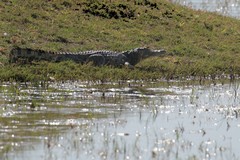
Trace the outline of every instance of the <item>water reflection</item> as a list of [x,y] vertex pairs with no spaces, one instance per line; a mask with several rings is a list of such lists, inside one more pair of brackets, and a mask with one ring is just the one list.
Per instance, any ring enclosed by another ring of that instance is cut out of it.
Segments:
[[208,11],[221,13],[221,14],[238,18],[240,18],[240,0],[170,0],[170,1],[178,3],[184,5],[188,6],[194,9],[199,9]]
[[[179,83],[173,85],[153,83],[145,83],[139,82],[129,88],[128,84],[119,86],[118,84],[96,85],[75,82],[77,83],[50,84],[49,89],[38,87],[19,85],[2,85],[0,95],[1,116],[0,137],[1,135],[0,146],[5,159],[16,159],[18,160],[35,158],[36,159],[152,159],[240,159],[239,149],[240,141],[239,133],[240,129],[239,117],[240,111],[240,95],[239,83],[220,85],[208,85],[204,86],[194,85],[183,85]],[[9,146],[9,150],[2,150]]]

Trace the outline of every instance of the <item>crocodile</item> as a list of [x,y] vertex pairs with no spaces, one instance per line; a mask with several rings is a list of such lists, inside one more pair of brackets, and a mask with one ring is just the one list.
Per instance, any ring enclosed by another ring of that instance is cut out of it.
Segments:
[[59,62],[69,60],[75,61],[74,62],[83,64],[85,63],[92,62],[95,66],[99,66],[108,65],[119,67],[123,66],[127,64],[133,66],[135,65],[143,59],[153,56],[160,56],[166,53],[166,51],[164,50],[154,50],[147,48],[136,48],[131,50],[119,52],[114,51],[102,50],[94,50],[78,52],[56,52],[40,50],[35,49],[25,48],[16,47],[11,50],[9,59],[10,63],[30,63],[34,61],[42,61]]

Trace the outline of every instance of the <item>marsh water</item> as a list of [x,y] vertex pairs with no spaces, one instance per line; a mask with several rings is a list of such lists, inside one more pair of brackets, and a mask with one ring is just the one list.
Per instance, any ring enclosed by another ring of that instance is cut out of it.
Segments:
[[222,84],[224,83],[199,85],[188,81],[178,82],[139,82],[128,81],[123,83],[122,82],[101,84],[86,82],[77,82],[49,83],[47,87],[42,85],[23,83],[25,84],[7,83],[1,83],[0,90],[0,159],[18,160],[33,159],[37,160],[88,159],[93,160],[112,159],[116,160],[157,159],[240,159],[240,154],[239,150],[240,144],[240,83],[238,82]]
[[170,0],[170,1],[178,3],[182,5],[184,5],[192,8],[195,9],[205,10],[206,11],[217,12],[224,15],[234,17],[240,19],[240,0]]

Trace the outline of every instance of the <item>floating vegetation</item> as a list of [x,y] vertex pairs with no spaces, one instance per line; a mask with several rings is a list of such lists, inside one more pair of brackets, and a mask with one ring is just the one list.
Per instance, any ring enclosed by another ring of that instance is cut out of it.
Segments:
[[2,83],[0,89],[0,137],[0,153],[2,158],[16,159],[20,160],[29,158],[33,156],[37,159],[132,159],[239,159],[240,157],[238,150],[240,144],[239,133],[240,128],[239,119],[240,102],[239,95],[240,93],[239,82],[222,84],[211,84],[199,85],[185,81],[186,82],[152,82],[146,83],[142,81],[130,81],[122,83],[108,83],[74,82],[68,82],[60,83],[50,82],[47,88],[29,83]]

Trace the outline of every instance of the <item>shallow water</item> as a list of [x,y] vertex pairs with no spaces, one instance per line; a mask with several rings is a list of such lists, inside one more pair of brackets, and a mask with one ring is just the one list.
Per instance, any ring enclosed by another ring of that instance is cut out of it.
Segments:
[[40,86],[34,86],[30,84],[2,84],[0,94],[0,154],[3,159],[17,160],[32,159],[64,159],[94,159],[98,160],[105,159],[192,159],[240,159],[239,147],[240,145],[240,123],[239,119],[240,111],[240,83],[209,85],[200,86],[182,82],[174,83],[155,83],[131,82],[124,84],[117,83],[100,85],[80,82],[51,84],[47,89]]
[[205,11],[217,12],[224,15],[234,17],[240,19],[240,0],[171,0],[169,1],[175,2],[180,4],[185,5],[194,9],[207,10]]

